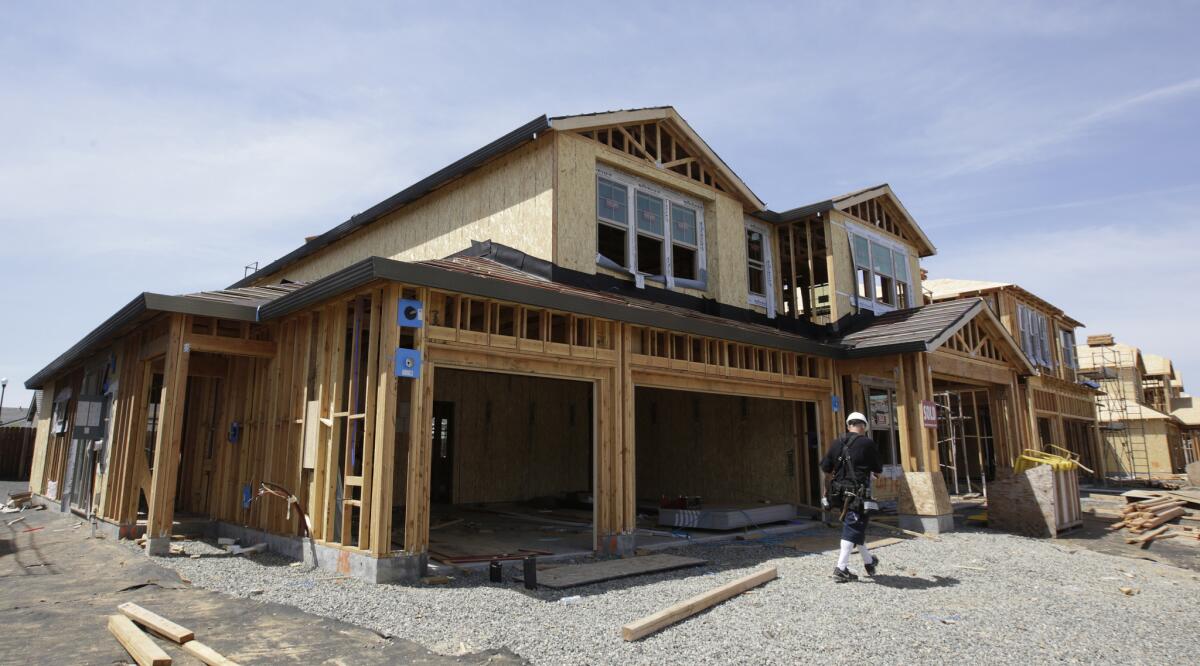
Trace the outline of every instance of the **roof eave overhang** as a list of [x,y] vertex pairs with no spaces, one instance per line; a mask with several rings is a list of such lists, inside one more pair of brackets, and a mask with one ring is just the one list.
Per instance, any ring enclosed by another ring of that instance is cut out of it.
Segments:
[[253,306],[144,292],[136,297],[48,365],[26,380],[25,387],[31,390],[41,389],[47,380],[74,366],[78,362],[102,348],[127,328],[142,318],[146,313],[159,312],[171,312],[254,322],[257,318],[257,308]]

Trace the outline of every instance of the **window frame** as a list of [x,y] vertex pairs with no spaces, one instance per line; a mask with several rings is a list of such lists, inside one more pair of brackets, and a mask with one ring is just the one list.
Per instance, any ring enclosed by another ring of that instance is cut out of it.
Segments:
[[1049,342],[1049,318],[1044,314],[1022,303],[1018,303],[1018,327],[1021,334],[1021,346],[1023,351],[1033,364],[1048,369],[1054,370],[1053,356]]
[[[747,300],[750,305],[766,308],[768,317],[774,318],[776,311],[772,229],[765,224],[747,217],[743,219],[746,233],[743,247],[746,254]],[[759,294],[750,291],[749,276],[750,267],[749,248],[749,232],[754,232],[760,234],[762,246],[763,262],[763,284],[765,293]]]
[[[597,164],[595,182],[598,189],[601,179],[626,187],[627,196],[626,265],[620,265],[600,253],[597,246],[596,259],[598,266],[630,275],[640,283],[647,281],[660,283],[669,288],[681,287],[707,291],[707,261],[703,203],[678,192],[632,175]],[[661,237],[640,227],[637,221],[637,198],[639,193],[658,199],[663,203],[663,229]],[[663,272],[659,274],[644,273],[639,268],[637,238],[643,235],[661,242],[660,259]],[[695,244],[675,239],[672,230],[675,207],[688,211],[695,217]],[[694,272],[695,278],[676,277],[674,267],[674,249],[676,245],[694,251],[695,261]],[[605,224],[614,225],[599,216],[599,195],[597,190],[597,225]]]
[[[597,186],[596,197],[597,209],[596,213],[597,225],[597,256],[612,264],[616,264],[624,268],[630,263],[629,242],[630,229],[629,220],[629,188],[626,184],[598,175],[596,182]],[[600,198],[600,183],[605,180],[611,186],[625,189],[625,222],[621,222],[601,215]],[[599,234],[602,226],[619,230],[624,237],[624,263],[619,264],[611,259],[600,254],[599,241]]]
[[1076,342],[1075,333],[1074,329],[1060,328],[1059,343],[1062,349],[1063,364],[1070,372],[1078,372],[1079,367],[1077,353],[1075,346]]
[[[853,282],[850,296],[858,308],[880,313],[913,307],[912,300],[913,294],[917,293],[912,281],[912,272],[909,265],[911,249],[890,239],[885,238],[850,221],[845,225],[851,258]],[[875,245],[884,248],[891,254],[889,274],[876,270]],[[866,256],[862,257],[855,250],[856,238],[866,243]],[[887,302],[879,292],[879,286],[887,286],[888,296],[892,302]],[[905,278],[897,277],[896,263],[903,263]]]

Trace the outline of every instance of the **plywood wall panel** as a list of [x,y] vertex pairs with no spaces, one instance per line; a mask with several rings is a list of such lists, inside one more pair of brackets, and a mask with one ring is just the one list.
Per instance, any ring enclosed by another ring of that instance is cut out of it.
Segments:
[[637,496],[643,499],[657,499],[663,496],[700,495],[708,502],[769,500],[779,502],[798,502],[796,479],[792,470],[794,450],[792,402],[645,388],[636,390]]
[[494,240],[546,260],[552,259],[552,202],[553,166],[552,141],[546,136],[494,161],[475,172],[372,224],[336,244],[277,273],[260,275],[260,282],[275,282],[284,277],[294,280],[315,280],[371,256],[378,256],[408,261],[441,258],[469,247],[472,240]]
[[[492,373],[440,369],[435,380],[435,402],[449,402],[454,404],[454,493],[455,503],[519,501],[571,491],[589,489],[591,477],[590,459],[592,427],[590,412],[591,384],[584,382]],[[433,453],[439,455],[439,444],[435,438]]]

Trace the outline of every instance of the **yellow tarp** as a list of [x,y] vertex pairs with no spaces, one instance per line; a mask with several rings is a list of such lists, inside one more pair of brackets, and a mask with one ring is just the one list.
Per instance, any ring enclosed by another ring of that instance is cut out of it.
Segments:
[[1019,474],[1039,465],[1045,464],[1049,465],[1056,471],[1074,471],[1078,466],[1077,461],[1061,456],[1031,449],[1027,449],[1018,457],[1013,470]]

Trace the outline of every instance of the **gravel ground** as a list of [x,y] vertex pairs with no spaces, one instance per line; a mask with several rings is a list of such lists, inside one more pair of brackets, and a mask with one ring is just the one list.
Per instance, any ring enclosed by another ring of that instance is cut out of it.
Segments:
[[[833,556],[805,554],[778,545],[691,546],[671,552],[709,559],[707,567],[565,590],[526,592],[518,583],[490,584],[483,572],[460,578],[447,585],[372,585],[290,565],[290,561],[270,554],[232,557],[207,542],[180,542],[187,555],[159,559],[200,587],[282,603],[418,642],[439,653],[454,654],[504,646],[536,664],[764,664],[874,662],[1118,662],[1126,664],[1169,664],[1199,653],[1200,577],[1196,573],[1156,563],[1067,548],[1053,543],[985,532],[955,532],[936,542],[919,538],[881,549],[882,566],[876,579],[836,585],[830,578]],[[777,566],[781,578],[641,641],[627,644],[620,637],[620,625],[765,566]],[[861,561],[855,554],[851,569],[862,573]]]

